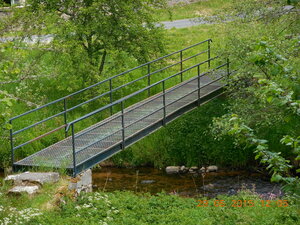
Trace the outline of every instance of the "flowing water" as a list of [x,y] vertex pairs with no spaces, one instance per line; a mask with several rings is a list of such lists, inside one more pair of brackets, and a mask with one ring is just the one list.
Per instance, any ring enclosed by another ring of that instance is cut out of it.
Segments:
[[[197,197],[201,196],[214,197],[220,194],[233,195],[237,193],[240,189],[246,188],[256,192],[264,198],[270,198],[270,196],[281,196],[282,194],[279,184],[270,183],[269,179],[258,173],[252,173],[245,171],[216,172],[208,173],[204,176],[200,174],[193,174],[189,173],[183,174],[176,174],[168,175],[162,170],[150,168],[124,168],[104,167],[100,170],[93,170],[93,185],[94,191],[118,191],[128,190],[140,193],[143,192],[148,192],[152,194],[156,194],[161,192],[165,192],[170,194],[174,194],[185,197]],[[3,172],[0,172],[0,177],[4,177]]]
[[148,192],[152,194],[163,192],[180,195],[186,197],[194,197],[203,196],[214,197],[220,194],[227,194],[231,195],[235,194],[241,189],[246,188],[254,191],[265,198],[276,195],[277,196],[282,195],[280,188],[278,184],[270,183],[269,179],[258,173],[251,173],[244,171],[218,172],[208,173],[204,176],[200,174],[176,174],[168,175],[162,170],[150,168],[135,168],[133,169],[104,167],[100,170],[93,171],[93,184],[94,190],[110,191],[121,190],[128,190],[138,192]]

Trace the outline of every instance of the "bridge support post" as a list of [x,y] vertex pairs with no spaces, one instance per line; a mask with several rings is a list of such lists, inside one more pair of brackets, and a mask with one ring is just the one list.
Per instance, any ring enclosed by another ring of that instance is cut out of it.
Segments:
[[126,149],[125,148],[125,129],[124,114],[124,103],[122,100],[121,105],[121,117],[122,133],[122,150]]
[[212,42],[211,38],[209,41],[208,39],[208,69],[210,69],[211,65],[211,60],[210,62],[211,56],[211,40]]
[[64,105],[64,116],[65,130],[65,137],[67,138],[68,135],[67,130],[67,104],[66,99],[65,97],[63,101]]
[[74,178],[77,174],[76,167],[76,158],[75,143],[74,124],[71,125],[72,133],[72,143],[73,159],[73,176]]
[[164,115],[163,120],[163,126],[167,125],[166,124],[166,98],[165,94],[166,96],[165,89],[165,81],[162,82],[163,90],[163,117]]
[[183,68],[183,53],[184,52],[180,51],[180,68],[181,72],[180,76],[181,78],[181,82],[183,82],[183,72],[182,74]]
[[[148,65],[148,88],[151,84],[150,73],[151,73],[150,66],[150,62]],[[151,94],[150,89],[149,87],[148,89],[148,96],[149,98]]]
[[[112,104],[113,100],[112,91],[112,79],[109,79],[109,84],[110,94],[109,92],[110,98],[110,104]],[[113,113],[113,109],[111,105],[110,110],[110,114],[112,115]]]
[[12,171],[15,172],[14,169],[14,158],[15,160],[14,154],[14,150],[13,135],[12,120],[9,120],[9,124],[11,125],[10,132],[10,137],[11,153],[11,159],[12,167]]
[[78,174],[75,178],[71,178],[71,179],[68,186],[69,188],[69,190],[76,191],[74,192],[78,195],[82,192],[92,192],[92,173],[91,169],[90,169]]
[[198,76],[197,79],[198,83],[197,81],[198,85],[198,100],[197,103],[199,107],[200,104],[200,100],[201,96],[200,93],[201,95],[200,91],[201,87],[200,78],[200,66],[199,64],[197,68],[197,72]]

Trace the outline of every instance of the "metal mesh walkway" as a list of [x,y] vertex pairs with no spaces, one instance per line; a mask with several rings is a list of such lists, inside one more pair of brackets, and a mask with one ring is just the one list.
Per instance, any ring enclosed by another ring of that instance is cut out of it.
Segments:
[[[122,145],[122,121],[121,114],[120,112],[98,123],[76,134],[75,133],[76,159],[76,164],[79,165],[95,156],[102,153],[116,145]],[[160,93],[145,100],[125,109],[124,112],[125,137],[127,139],[140,132],[142,132],[148,127],[164,119],[163,93]],[[69,137],[37,153],[17,162],[16,165],[29,166],[64,167],[73,169],[72,137]],[[181,85],[166,90],[165,100],[166,102],[166,117],[177,111],[181,108],[197,100],[198,98],[198,80],[194,78]],[[208,74],[200,78],[200,84],[203,88],[200,89],[200,95],[202,98],[211,93],[220,89],[223,85],[219,82],[209,83],[213,80]],[[220,79],[220,77],[213,76],[217,79]]]
[[[60,112],[31,125],[16,131],[11,130],[12,161],[14,168],[32,167],[33,166],[41,167],[64,168],[68,169],[74,176],[80,172],[91,167],[108,158],[168,123],[181,115],[221,94],[225,85],[225,78],[230,75],[229,68],[229,61],[211,69],[211,62],[219,57],[210,58],[210,45],[211,41],[210,39],[152,61],[91,86],[35,109],[15,117],[10,120],[10,124],[15,120],[27,115],[63,101],[64,107],[64,111]],[[63,128],[66,128],[66,135],[68,130],[71,130],[71,136],[64,139],[31,155],[20,160],[15,160],[15,151],[27,145],[59,130]],[[14,136],[59,116],[64,116],[64,124],[47,133],[14,147]],[[110,98],[110,103],[70,122],[67,121],[68,112],[100,98],[108,94]],[[111,87],[109,91],[86,101],[68,109],[66,103],[69,98],[82,92],[106,83]],[[81,122],[108,109],[112,111],[112,107],[116,107],[120,109],[118,112],[103,120],[75,134],[75,127],[78,122]],[[116,78],[142,67],[148,68],[148,73],[134,80],[120,86],[116,88],[112,88],[112,81]],[[140,81],[146,77],[148,86],[114,101],[112,93],[120,89]],[[163,59],[176,55],[177,53],[180,57],[180,61],[150,73],[150,65]],[[152,84],[150,79],[153,74],[164,71],[177,65],[181,66],[179,71]],[[201,51],[184,59],[183,52],[208,42],[208,50]],[[208,59],[197,63],[183,70],[183,63],[205,53],[208,53]],[[143,93],[148,93],[149,97],[138,102],[128,107],[125,107],[125,102],[130,101]],[[181,81],[179,84],[173,81],[174,86],[167,89],[165,84],[175,77],[180,77]],[[189,72],[193,77],[183,82],[183,75]],[[150,94],[150,88],[162,91],[152,96]],[[205,65],[208,67],[209,71],[200,73]]]

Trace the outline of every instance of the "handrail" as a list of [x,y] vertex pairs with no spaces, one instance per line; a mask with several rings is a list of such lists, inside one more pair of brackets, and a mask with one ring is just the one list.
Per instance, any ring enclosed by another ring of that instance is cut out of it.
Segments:
[[94,84],[90,86],[77,91],[73,93],[58,99],[46,104],[34,109],[30,110],[26,112],[11,118],[10,117],[10,121],[12,121],[21,117],[29,114],[36,111],[64,100],[78,94],[97,86],[115,78],[133,71],[142,67],[158,61],[162,59],[166,58],[173,55],[189,49],[204,43],[207,42],[212,42],[212,39],[207,39],[207,40],[197,43],[188,47],[174,52],[156,59],[138,66],[121,73]]
[[[152,75],[163,71],[167,69],[177,65],[190,59],[205,53],[209,51],[210,50],[205,50],[184,59],[181,59],[181,61],[175,63],[145,75],[134,80],[126,83],[113,89],[110,89],[110,91],[105,92],[86,101],[78,104],[72,107],[54,115],[21,129],[12,133],[15,135],[29,129],[34,127],[49,120],[54,118],[72,111],[84,105],[96,100],[109,94],[111,95],[114,92],[129,85],[141,80]],[[113,78],[119,77],[119,76],[132,71],[138,68],[140,68],[144,66],[168,57],[175,54],[186,50],[199,45],[208,41],[212,41],[211,39],[207,39],[207,40],[200,42],[188,47],[169,54],[152,61],[146,63],[134,68],[99,82],[86,88],[80,90],[64,97],[39,107],[40,108],[33,109],[27,112],[14,117],[10,119],[11,122],[16,119],[29,114],[38,110],[59,102],[61,101],[65,101],[66,99],[71,97],[84,91],[106,82],[106,81],[110,81],[111,82]],[[67,133],[68,129],[66,129]]]
[[[166,112],[165,106],[167,106],[165,96],[166,94],[182,85],[180,84],[167,90],[165,88],[165,82],[170,79],[175,77],[181,75],[181,83],[183,80],[183,73],[184,73],[198,67],[198,78],[210,72],[202,73],[202,75],[199,74],[199,66],[207,63],[209,69],[212,61],[220,57],[217,56],[212,58],[210,56],[210,47],[211,38],[182,49],[143,64],[111,77],[85,88],[34,109],[28,111],[17,116],[13,117],[9,120],[10,125],[15,120],[21,117],[29,114],[59,102],[63,102],[64,109],[61,111],[37,122],[22,128],[16,131],[10,130],[10,136],[12,155],[12,163],[14,167],[14,151],[26,145],[42,138],[48,135],[65,128],[66,137],[71,126],[72,128],[72,136],[73,154],[74,172],[76,175],[75,138],[77,135],[75,135],[74,127],[75,123],[86,119],[102,111],[110,108],[112,113],[113,106],[121,104],[122,134],[122,149],[125,145],[125,139],[124,110],[124,102],[141,93],[148,91],[148,96],[150,96],[150,89],[160,84],[163,84],[163,93],[164,115],[163,124],[165,124]],[[13,136],[18,134],[61,115],[64,115],[64,123],[60,126],[33,139],[20,144],[14,147],[14,138]],[[70,122],[67,121],[67,113],[72,111],[82,106],[107,95],[110,95],[110,103],[84,115]],[[109,82],[109,91],[107,91],[69,108],[67,108],[67,99],[92,88],[105,83],[105,82]],[[145,66],[148,66],[148,72],[144,75],[140,76],[135,79],[113,88],[112,83],[113,79]],[[113,101],[112,93],[141,80],[146,78],[148,77],[147,86],[127,95]],[[181,60],[151,72],[150,67],[151,63],[153,63],[171,56],[180,52],[180,59]],[[165,78],[159,77],[160,80],[151,84],[150,77],[151,75],[159,73],[177,65],[181,65],[179,71]],[[183,62],[184,62],[205,53],[208,53],[208,59],[187,68],[183,70]],[[197,50],[197,54],[188,55],[183,58],[183,52],[206,42],[208,43],[208,49],[203,51]],[[81,132],[78,134],[80,137]],[[210,71],[216,70],[216,68]]]
[[68,131],[71,125],[81,121],[102,111],[127,100],[132,97],[137,95],[147,90],[152,88],[157,85],[170,79],[182,73],[190,70],[196,67],[206,63],[209,61],[219,58],[218,56],[217,56],[210,59],[197,64],[179,72],[172,75],[159,81],[154,83],[151,85],[141,89],[140,90],[133,93],[115,101],[114,102],[100,108],[77,119],[72,121],[67,124],[66,131]]
[[[169,103],[164,106],[160,107],[154,111],[147,115],[140,118],[134,122],[124,126],[124,130],[125,129],[131,126],[156,113],[168,106],[172,105],[173,104],[179,100],[197,91],[197,89],[196,89],[189,92],[183,96],[176,100]],[[87,149],[95,144],[108,138],[114,135],[123,130],[123,128],[121,128],[104,137],[102,137],[98,140],[93,142],[86,146],[85,146],[77,151],[76,152],[75,154],[78,154],[83,151]],[[200,77],[202,77],[211,72],[221,68],[229,64],[227,62],[211,70],[198,75],[199,76],[194,77],[187,81],[188,82],[198,79]],[[216,82],[224,78],[224,76],[218,77],[220,78],[215,79],[200,87],[200,89],[204,88],[211,84]],[[170,88],[167,92],[163,93],[166,94],[172,91],[176,88],[184,86],[186,84],[182,84],[177,86],[174,88]],[[81,136],[87,132],[83,133],[80,133],[77,137],[75,134],[74,138],[77,138]],[[156,98],[160,97],[164,94],[159,95],[161,96],[156,96]],[[131,111],[126,111],[128,112],[124,112],[124,114],[125,114]],[[123,116],[121,114],[117,116],[119,117]]]
[[[155,100],[160,97],[162,96],[160,95],[155,95],[157,96],[153,96],[150,100],[144,102],[137,107],[144,106],[142,105],[149,103],[147,102]],[[172,91],[177,89],[178,88],[183,86],[185,84],[180,84],[174,87],[169,88],[171,89],[166,90],[165,94],[166,94]],[[77,138],[89,132],[94,129],[96,128],[93,128],[93,129],[85,131],[86,132],[81,132],[77,135],[74,136]],[[200,77],[202,77],[209,73],[211,73],[212,70],[213,72],[216,68],[212,69],[211,71],[205,72],[200,75]],[[120,116],[115,116],[117,117],[114,117],[102,124],[103,125],[104,125],[119,117]],[[136,109],[137,108],[131,108],[124,113],[128,113]],[[197,78],[192,78],[189,80],[187,81],[192,81],[198,78],[196,77]]]

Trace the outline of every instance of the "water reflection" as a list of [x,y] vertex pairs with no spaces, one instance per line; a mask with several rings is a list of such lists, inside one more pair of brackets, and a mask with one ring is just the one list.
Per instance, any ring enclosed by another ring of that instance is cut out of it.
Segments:
[[[269,179],[258,173],[250,173],[246,171],[233,171],[227,172],[207,173],[204,177],[200,174],[179,174],[167,175],[164,171],[151,168],[132,168],[134,169],[122,168],[105,167],[100,170],[93,170],[93,186],[95,191],[104,191],[127,190],[138,192],[148,192],[152,194],[163,192],[180,195],[186,197],[199,197],[201,196],[214,197],[220,194],[234,195],[242,188],[253,190],[264,198],[268,198],[270,196],[278,196],[282,195],[279,184],[270,183]],[[4,173],[0,171],[0,177],[4,178]]]
[[253,190],[261,195],[267,195],[271,193],[279,196],[281,193],[279,185],[271,183],[263,175],[256,173],[251,173],[244,171],[209,173],[204,176],[200,174],[181,174],[167,175],[164,171],[156,169],[150,168],[126,169],[128,168],[113,168],[107,167],[93,172],[93,182],[94,190],[102,190],[108,191],[121,190],[129,190],[137,192],[147,192],[154,194],[164,191],[169,193],[187,197],[196,197],[202,195],[210,197],[214,197],[219,194],[236,194],[238,190],[245,188]]

